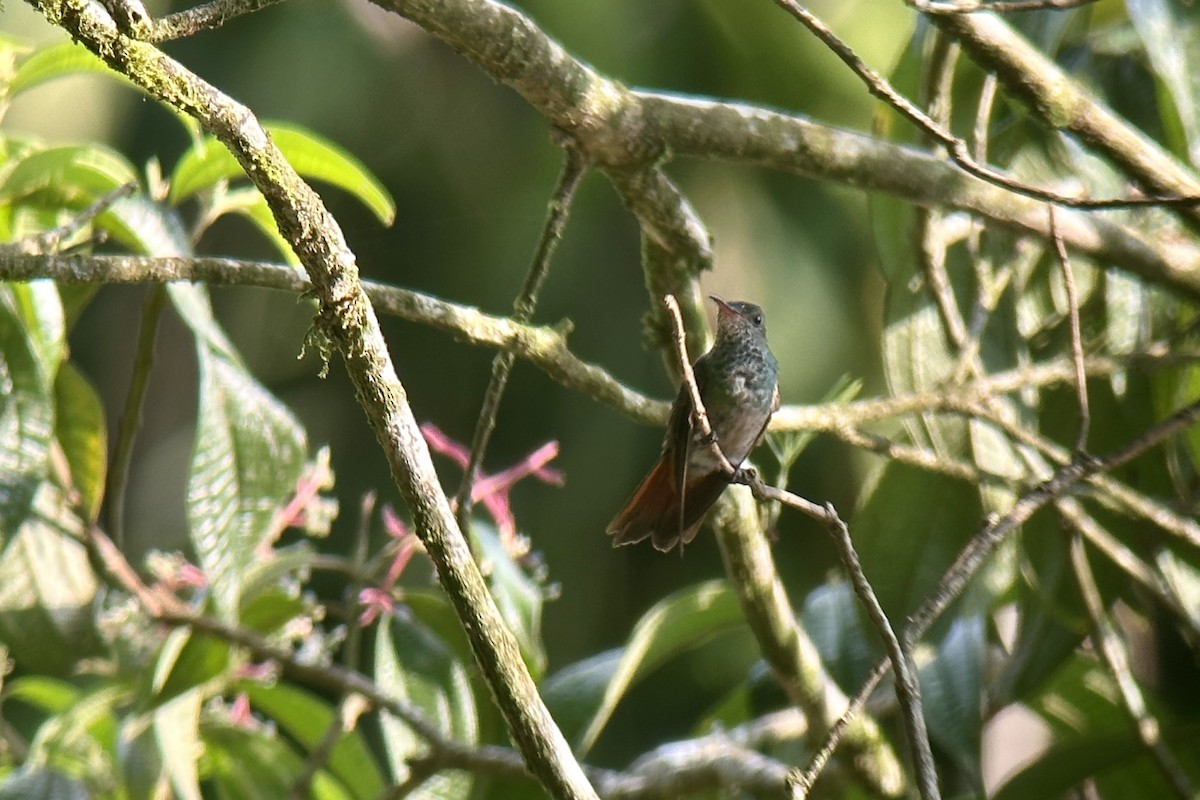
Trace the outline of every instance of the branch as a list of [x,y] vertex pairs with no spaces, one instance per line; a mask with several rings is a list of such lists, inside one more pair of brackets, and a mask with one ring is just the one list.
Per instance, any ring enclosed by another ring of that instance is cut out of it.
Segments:
[[[522,325],[507,318],[486,314],[475,308],[445,301],[427,294],[363,280],[362,287],[379,312],[441,329],[469,342],[516,353],[532,362],[562,385],[611,406],[644,425],[662,425],[670,408],[666,402],[653,400],[621,384],[604,370],[580,359],[568,350],[567,336],[571,326],[566,321],[551,327]],[[255,286],[311,295],[312,283],[301,273],[288,265],[210,257],[160,257],[93,255],[26,256],[0,251],[0,279],[18,281],[49,277],[61,283],[120,283],[193,281],[216,285]]]
[[[774,564],[769,543],[762,534],[758,509],[745,492],[734,492],[720,502],[717,520],[718,540],[726,570],[749,625],[768,664],[790,700],[816,725],[829,726],[846,703],[844,696],[826,672],[814,644],[801,627]],[[873,792],[887,798],[903,793],[903,774],[895,755],[873,719],[857,718],[847,736],[853,770]],[[736,470],[723,453],[710,425],[684,345],[684,323],[674,296],[667,295],[663,301],[673,323],[677,358],[691,397],[696,424],[723,468],[731,477],[750,472]],[[809,513],[825,511],[808,503]]]
[[[1079,483],[1089,477],[1114,470],[1181,432],[1200,420],[1200,400],[1181,409],[1170,417],[1155,425],[1120,449],[1102,457],[1073,462],[1058,469],[1050,479],[1022,493],[1008,513],[986,524],[967,544],[943,575],[934,591],[910,619],[903,632],[914,641],[918,640],[959,595],[972,577],[999,543],[1044,506],[1076,490]],[[890,660],[880,661],[852,700],[846,712],[829,733],[825,742],[804,772],[801,785],[810,786],[822,770],[855,716],[860,713],[867,699],[890,668]]]
[[458,528],[378,326],[377,318],[359,282],[357,267],[338,224],[315,193],[291,167],[249,109],[216,90],[152,46],[126,37],[93,6],[82,6],[68,0],[32,0],[50,22],[67,30],[73,37],[155,97],[192,116],[228,148],[267,201],[281,234],[288,240],[309,275],[319,307],[316,329],[342,355],[358,398],[389,463],[396,484],[412,512],[415,527],[464,628],[483,675],[496,700],[511,735],[535,775],[551,795],[558,798],[595,798],[594,792],[546,708],[522,660],[515,638],[504,622]]
[[205,30],[215,30],[234,18],[257,11],[279,2],[279,0],[214,0],[186,10],[168,15],[152,22],[148,35],[140,38],[153,43],[160,43],[190,36]]
[[[829,180],[862,189],[898,195],[920,205],[952,207],[975,213],[1011,230],[1047,238],[1049,231],[1043,203],[970,175],[935,155],[757,106],[633,90],[603,76],[570,55],[523,14],[494,0],[445,0],[436,4],[413,0],[374,0],[378,5],[406,17],[449,44],[492,77],[512,87],[557,129],[571,137],[590,162],[599,166],[615,181],[623,170],[655,164],[666,154],[713,158],[760,165],[808,177]],[[1200,300],[1200,249],[1190,244],[1154,240],[1133,229],[1081,212],[1064,212],[1058,220],[1065,241],[1074,250],[1134,272],[1149,281],[1166,285]],[[956,15],[953,19],[973,19],[980,15]]]
[[[1052,129],[1070,131],[1109,157],[1131,177],[1152,190],[1166,195],[1195,196],[1200,193],[1200,179],[1153,140],[1136,129],[1095,98],[1093,92],[1073,79],[996,15],[986,14],[935,15],[935,23],[958,39],[976,62],[986,70],[994,71],[1011,94],[1025,102]],[[1200,210],[1193,205],[1183,209],[1192,220],[1200,219]]]

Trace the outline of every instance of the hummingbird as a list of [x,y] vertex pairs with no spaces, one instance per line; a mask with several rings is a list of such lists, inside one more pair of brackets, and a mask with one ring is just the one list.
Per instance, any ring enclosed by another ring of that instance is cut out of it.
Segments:
[[[761,307],[744,301],[728,302],[710,294],[718,309],[716,338],[712,348],[692,365],[696,383],[717,444],[735,470],[762,440],[771,415],[779,408],[778,365],[767,344],[765,319]],[[698,531],[704,516],[733,478],[723,468],[701,429],[694,424],[691,392],[685,382],[671,408],[660,458],[607,528],[615,546],[635,543],[650,537],[655,548],[666,553],[679,542],[690,543]]]

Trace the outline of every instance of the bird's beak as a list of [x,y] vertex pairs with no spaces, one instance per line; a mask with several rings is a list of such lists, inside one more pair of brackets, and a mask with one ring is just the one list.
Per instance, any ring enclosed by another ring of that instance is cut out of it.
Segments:
[[726,313],[732,315],[737,316],[738,312],[731,307],[726,301],[714,294],[710,294],[709,298],[717,304],[719,314]]

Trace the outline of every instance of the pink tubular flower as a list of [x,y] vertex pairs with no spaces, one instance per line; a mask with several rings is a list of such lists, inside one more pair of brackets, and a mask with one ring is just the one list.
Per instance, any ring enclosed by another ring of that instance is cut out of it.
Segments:
[[418,548],[419,542],[403,521],[390,506],[384,505],[381,515],[387,534],[398,541],[398,550],[380,587],[365,587],[360,593],[358,599],[363,608],[358,621],[364,627],[374,623],[378,618],[393,611],[395,606],[391,591],[405,568]]
[[[512,466],[494,475],[478,474],[471,491],[472,501],[481,503],[493,518],[503,541],[508,544],[515,540],[517,533],[516,522],[511,510],[509,494],[513,486],[525,477],[532,476],[550,485],[561,485],[565,479],[561,471],[545,466],[559,454],[559,443],[551,440]],[[464,445],[453,440],[432,423],[426,423],[421,426],[422,433],[431,449],[450,458],[464,469],[469,462],[470,452]]]

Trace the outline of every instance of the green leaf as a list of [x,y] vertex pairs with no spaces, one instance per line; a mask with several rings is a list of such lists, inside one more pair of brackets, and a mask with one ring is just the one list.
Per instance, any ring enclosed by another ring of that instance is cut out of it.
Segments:
[[[381,184],[359,161],[336,145],[300,127],[283,123],[270,123],[265,126],[275,143],[298,173],[305,177],[330,183],[350,193],[362,202],[385,224],[392,224],[395,212],[394,202]],[[169,200],[178,205],[192,195],[221,181],[244,176],[243,170],[228,150],[214,138],[207,137],[186,152],[172,173]]]
[[806,597],[802,613],[803,626],[815,645],[828,672],[845,691],[853,691],[862,684],[884,653],[878,634],[864,624],[859,601],[849,583],[843,580],[818,586]]
[[[80,522],[68,516],[62,519],[48,518],[39,512],[27,518],[5,545],[0,557],[0,641],[8,646],[12,658],[24,668],[54,674],[67,673],[82,659],[92,654],[99,645],[94,628],[92,604],[99,587],[83,544],[63,530],[64,526],[78,537]],[[35,507],[64,514],[69,502],[55,486],[43,483]]]
[[1193,164],[1200,163],[1200,77],[1196,55],[1200,46],[1200,16],[1193,4],[1179,0],[1127,0],[1129,18],[1141,39],[1154,71],[1169,92],[1188,141],[1190,159]]
[[28,759],[32,763],[44,763],[97,785],[109,784],[115,779],[113,755],[115,751],[118,726],[115,711],[117,705],[127,700],[128,692],[124,685],[102,684],[90,691],[81,691],[70,706],[52,715],[41,724],[29,745]]
[[[296,687],[283,683],[268,685],[247,681],[238,685],[247,695],[254,709],[272,718],[291,738],[298,742],[311,753],[321,743],[334,720],[335,709],[318,697]],[[340,737],[330,752],[326,763],[329,769],[350,791],[354,797],[369,800],[378,797],[384,788],[384,777],[369,749],[360,729],[356,727]]]
[[152,726],[165,773],[174,791],[174,795],[181,800],[201,800],[199,771],[197,765],[197,758],[201,751],[199,731],[201,707],[204,697],[200,690],[192,690],[179,695],[154,710]]
[[[378,630],[375,653],[375,679],[401,698],[410,702],[423,713],[425,718],[447,736],[462,744],[473,745],[478,737],[475,704],[466,670],[451,654],[442,642],[416,620],[395,613]],[[403,782],[410,773],[409,760],[427,753],[425,742],[402,720],[386,713],[381,718],[384,742],[394,782]],[[442,772],[426,781],[409,796],[423,800],[468,796],[473,779],[470,774],[458,772]]]
[[28,285],[0,285],[0,534],[14,531],[28,515],[36,491],[47,471],[54,426],[50,389],[50,381],[58,366],[57,360],[52,360],[36,325],[30,325],[22,310],[21,298],[28,295]]
[[48,47],[43,47],[22,61],[10,85],[11,97],[50,81],[60,78],[83,73],[99,73],[133,85],[126,77],[112,70],[101,60],[80,44],[68,41],[59,43]]
[[88,379],[68,361],[60,367],[55,381],[56,413],[56,437],[69,465],[72,488],[79,493],[81,505],[87,516],[87,521],[93,522],[97,519],[104,493],[107,465],[107,435],[104,411],[98,396]]
[[980,761],[983,719],[983,663],[985,652],[985,619],[980,613],[956,618],[938,648],[936,658],[920,668],[919,675],[922,697],[922,705],[930,736],[940,747],[951,755],[975,788],[978,796],[984,796]]
[[546,665],[546,654],[541,638],[541,618],[543,603],[543,587],[519,565],[515,563],[501,541],[498,532],[491,526],[477,519],[473,526],[488,570],[491,593],[506,624],[516,637],[523,657],[535,680],[541,677]]
[[90,800],[93,796],[86,786],[80,781],[59,771],[41,766],[27,765],[20,770],[6,777],[0,785],[0,800]]
[[[304,768],[304,761],[283,741],[266,733],[249,731],[225,725],[205,724],[202,730],[207,771],[205,784],[213,786],[213,795],[220,800],[273,800],[289,797]],[[319,769],[313,777],[307,797],[317,800],[353,800],[352,796],[326,769]]]
[[569,741],[576,741],[593,719],[622,660],[625,648],[614,648],[589,657],[569,665],[548,677],[539,688],[539,692],[563,734]]
[[865,575],[871,583],[885,612],[893,622],[903,620],[920,606],[965,544],[978,529],[983,515],[978,493],[972,486],[940,474],[932,473],[895,461],[890,461],[884,467],[874,485],[869,487],[851,526]]
[[30,153],[20,160],[8,175],[0,191],[0,201],[33,200],[44,205],[82,207],[95,201],[125,184],[138,182],[136,170],[122,155],[111,149],[97,144],[56,146]]
[[184,693],[189,692],[222,675],[229,666],[231,646],[226,642],[202,635],[180,627],[172,631],[165,639],[160,647],[155,662],[151,688],[154,694],[152,705],[156,706],[170,701]]
[[183,256],[192,255],[191,243],[178,212],[141,194],[120,198],[97,217],[96,226],[110,234],[112,238],[136,252],[157,257]]
[[607,723],[620,700],[637,681],[672,657],[707,641],[721,631],[745,624],[736,596],[723,580],[714,580],[676,592],[656,604],[639,620],[623,650],[621,658],[607,685],[601,702],[576,745],[577,755],[585,755],[591,748]]
[[277,513],[293,493],[302,470],[307,449],[304,432],[289,410],[267,391],[240,364],[208,346],[207,339],[197,339],[200,368],[199,417],[188,484],[187,513],[192,543],[212,588],[218,611],[228,619],[236,615],[245,576],[257,562],[256,549],[262,546]]
[[162,754],[155,736],[155,729],[142,715],[128,715],[122,718],[116,753],[122,786],[128,792],[129,800],[154,800],[169,796],[169,779],[165,772]]
[[293,266],[299,266],[300,262],[290,244],[279,231],[275,220],[265,199],[256,187],[228,190],[218,198],[211,213],[215,218],[227,213],[234,213],[244,217],[266,236],[286,263]]

